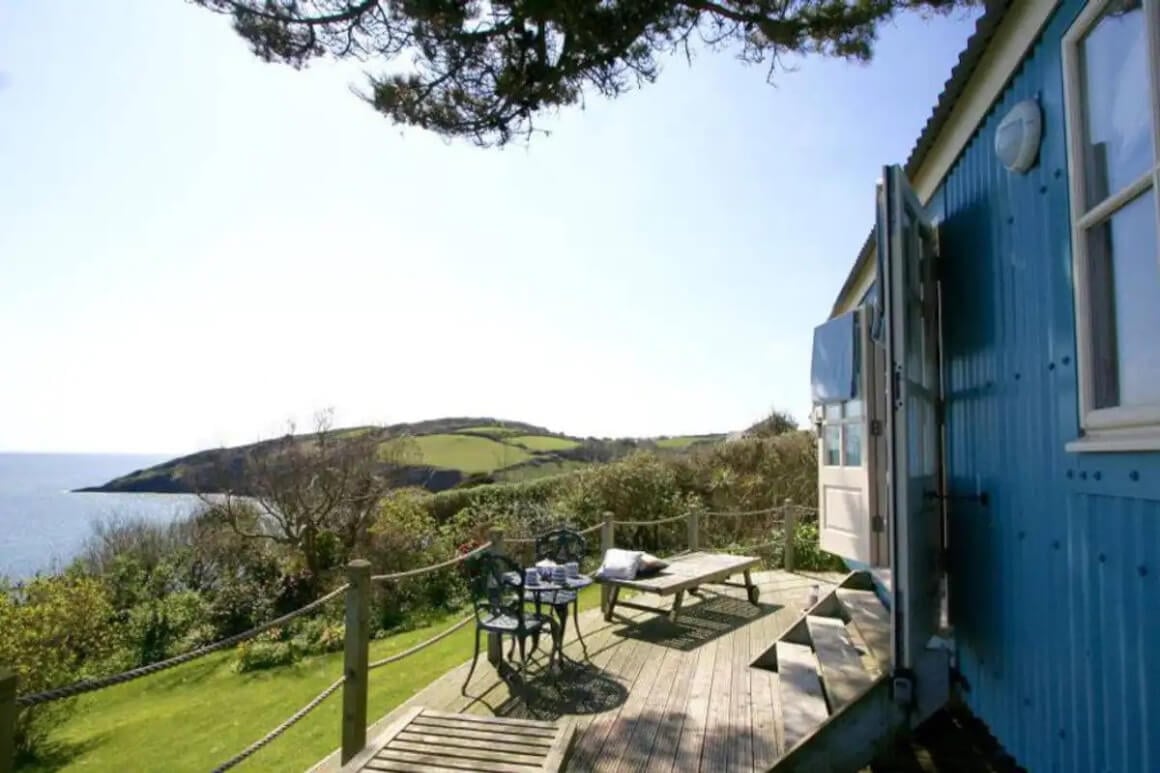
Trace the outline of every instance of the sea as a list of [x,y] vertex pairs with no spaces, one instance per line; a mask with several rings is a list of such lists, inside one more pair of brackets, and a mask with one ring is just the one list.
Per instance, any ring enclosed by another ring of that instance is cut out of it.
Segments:
[[0,453],[0,575],[13,580],[25,579],[39,572],[50,572],[62,568],[77,555],[93,532],[93,524],[101,521],[138,518],[158,522],[167,522],[187,516],[198,508],[199,502],[195,496],[171,494],[71,493],[76,488],[99,485],[127,473],[165,461],[170,457],[165,455]]

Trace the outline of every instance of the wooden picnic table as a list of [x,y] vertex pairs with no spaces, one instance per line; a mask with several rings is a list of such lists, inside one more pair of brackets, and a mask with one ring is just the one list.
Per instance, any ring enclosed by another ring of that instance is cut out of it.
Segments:
[[[598,578],[598,582],[612,587],[604,619],[611,621],[615,607],[620,606],[651,612],[663,612],[658,608],[619,600],[619,591],[624,588],[665,597],[675,595],[669,617],[674,622],[678,619],[685,591],[695,592],[700,585],[717,584],[746,588],[748,601],[756,606],[760,592],[751,579],[751,570],[762,562],[759,557],[699,552],[695,552],[670,559],[668,567],[655,574],[630,580]],[[728,578],[739,573],[743,574],[744,583],[729,582]]]

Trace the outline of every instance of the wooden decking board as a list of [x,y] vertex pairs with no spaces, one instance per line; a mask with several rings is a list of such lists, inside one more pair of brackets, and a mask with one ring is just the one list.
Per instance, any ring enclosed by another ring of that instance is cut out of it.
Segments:
[[664,711],[685,658],[684,653],[670,649],[664,653],[657,676],[651,688],[642,700],[649,718],[648,722],[632,722],[624,734],[625,739],[615,759],[611,759],[609,769],[618,773],[627,773],[639,769],[640,764],[648,761],[661,726],[671,721]]
[[701,647],[687,705],[686,714],[673,766],[673,771],[699,771],[706,729],[709,719],[710,699],[720,643],[720,639],[709,642]]
[[[671,638],[655,615],[627,611],[606,624],[598,609],[583,612],[579,618],[591,658],[587,666],[606,680],[615,680],[627,691],[620,706],[601,698],[599,689],[584,694],[585,672],[575,672],[568,689],[595,698],[596,713],[570,714],[570,697],[551,688],[550,680],[561,677],[544,672],[546,657],[543,651],[528,668],[526,688],[511,689],[482,655],[466,697],[459,694],[468,665],[459,666],[436,680],[373,726],[370,738],[417,706],[468,716],[454,719],[468,736],[453,743],[453,749],[468,749],[475,740],[494,753],[520,755],[525,739],[538,749],[546,738],[524,733],[494,735],[478,720],[497,715],[531,720],[556,719],[561,713],[574,724],[576,736],[567,770],[668,771],[737,771],[767,769],[784,748],[781,733],[784,689],[778,674],[750,668],[749,663],[801,614],[809,587],[818,581],[826,593],[841,576],[829,574],[827,582],[779,572],[759,572],[754,575],[765,607],[757,618],[733,609],[721,596],[744,599],[743,589],[710,587],[704,597],[688,597],[683,622]],[[459,765],[379,759],[367,771],[464,771]],[[430,717],[401,734],[408,745],[425,742],[425,736],[447,737],[453,730],[430,723]],[[584,657],[571,619],[565,650],[576,661]],[[339,768],[336,754],[314,770],[329,773]],[[710,604],[699,619],[696,609],[702,604]],[[535,703],[540,699],[561,700],[565,703]],[[796,703],[788,708],[790,716],[799,709]],[[815,687],[815,699],[821,701],[820,687]],[[862,630],[851,631],[856,643]],[[415,753],[409,746],[396,751]]]
[[[669,652],[648,656],[633,688],[621,709],[598,756],[598,762],[593,769],[603,772],[617,770],[623,758],[639,756],[641,752],[639,745],[647,744],[649,748],[644,750],[646,760],[655,736],[654,708],[664,704],[672,685],[671,674],[666,680],[662,676],[667,662],[672,669],[674,658],[680,654]],[[633,742],[637,731],[642,735]]]
[[838,589],[837,594],[839,600],[847,611],[863,640],[883,671],[888,670],[891,659],[891,614],[881,602],[875,592],[844,589]]
[[[751,668],[749,676],[750,681],[751,723],[754,770],[766,770],[776,758],[778,753],[774,708],[776,685],[776,675],[763,669]],[[755,655],[772,645],[776,637],[776,631],[770,624],[770,620],[776,620],[777,615],[768,615],[749,627],[751,655]]]
[[[728,760],[728,770],[753,770],[753,739],[751,693],[752,685],[751,669],[734,669],[732,692],[731,713],[729,724],[731,743],[727,744]],[[734,632],[731,636],[733,643],[732,659],[734,663],[747,663],[751,661],[750,636],[747,627]]]
[[[612,731],[625,704],[623,703],[613,709],[594,716],[582,733],[580,746],[570,765],[577,771],[593,771],[600,759],[600,754],[605,742]],[[622,651],[620,659],[614,659],[607,668],[625,688],[630,691],[651,653],[650,647],[641,640],[634,639],[629,642],[628,651]]]
[[778,694],[781,710],[785,751],[792,749],[796,743],[811,732],[829,716],[818,675],[816,657],[809,647],[780,640],[777,644],[777,654],[779,666]]
[[844,623],[840,619],[809,616],[807,622],[813,641],[823,686],[831,713],[836,713],[850,703],[872,683],[873,679],[864,666],[860,654],[855,647]]
[[638,762],[632,769],[637,773],[667,773],[671,769],[678,749],[681,732],[685,719],[686,707],[699,653],[680,653],[679,660],[680,667],[674,681],[673,688],[669,695],[663,711],[664,720],[657,733],[649,758]]
[[719,640],[718,654],[714,669],[709,704],[709,714],[704,736],[701,764],[702,771],[723,771],[729,769],[729,748],[734,742],[731,724],[731,708],[733,684],[736,675],[732,656],[734,636],[726,636]]

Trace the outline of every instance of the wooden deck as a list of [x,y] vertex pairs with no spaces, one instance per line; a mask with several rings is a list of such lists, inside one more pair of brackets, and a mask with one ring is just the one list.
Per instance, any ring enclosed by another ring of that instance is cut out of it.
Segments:
[[[765,770],[783,752],[777,674],[749,666],[802,612],[811,586],[819,583],[823,592],[842,578],[840,574],[793,574],[782,571],[754,572],[753,577],[761,592],[758,607],[747,602],[744,589],[708,586],[686,602],[678,623],[662,615],[626,610],[609,623],[596,608],[579,616],[589,656],[586,662],[574,631],[569,631],[565,654],[583,663],[560,674],[543,672],[543,654],[530,666],[524,684],[503,682],[482,654],[466,697],[460,693],[468,663],[436,680],[369,730],[369,740],[418,705],[442,711],[544,720],[574,717],[577,735],[568,771],[734,771]],[[315,768],[318,772],[338,770],[336,753]],[[663,599],[657,606],[662,609],[672,599]]]

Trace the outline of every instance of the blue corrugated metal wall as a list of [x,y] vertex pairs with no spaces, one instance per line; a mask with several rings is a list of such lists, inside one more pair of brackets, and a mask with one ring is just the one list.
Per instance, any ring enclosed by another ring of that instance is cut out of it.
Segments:
[[[1063,447],[1078,431],[1074,327],[1060,42],[1083,2],[1063,2],[1024,64],[931,202],[932,214],[941,218],[940,243],[947,262],[944,321],[949,481],[951,493],[989,493],[991,505],[954,504],[950,519],[951,606],[961,669],[969,686],[965,701],[1020,763],[1035,771],[1103,772],[1160,771],[1160,454],[1068,454]],[[1037,96],[1043,109],[1045,136],[1038,165],[1026,175],[1008,174],[996,160],[992,142],[997,121],[1019,100]]]

